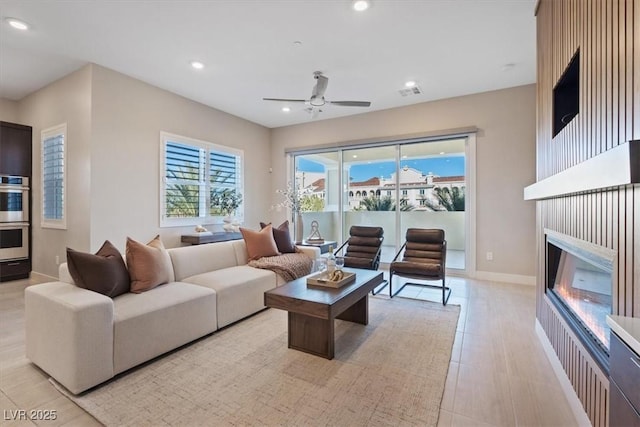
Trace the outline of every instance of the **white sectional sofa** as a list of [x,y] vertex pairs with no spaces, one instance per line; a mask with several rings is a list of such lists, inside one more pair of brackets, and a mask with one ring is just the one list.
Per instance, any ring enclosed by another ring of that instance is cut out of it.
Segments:
[[[60,266],[60,281],[31,286],[25,289],[26,335],[26,354],[28,358],[73,393],[78,394],[144,362],[264,309],[264,292],[284,283],[283,279],[272,271],[254,268],[247,265],[247,251],[243,240],[168,249],[176,280],[139,294],[129,293],[112,298],[74,285],[65,263]],[[314,259],[319,256],[319,249],[311,247],[299,247],[303,252]]]

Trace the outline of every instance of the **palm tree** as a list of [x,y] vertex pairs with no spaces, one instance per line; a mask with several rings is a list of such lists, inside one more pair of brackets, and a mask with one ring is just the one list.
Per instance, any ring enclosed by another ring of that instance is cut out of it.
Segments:
[[[165,203],[167,216],[174,218],[181,218],[196,217],[200,216],[200,190],[197,181],[198,175],[187,164],[167,171],[167,176],[168,180],[196,181],[192,184],[182,183],[168,183],[166,187]],[[216,188],[211,188],[209,196],[210,208],[210,215],[217,215],[223,213],[221,207],[211,203],[217,196],[234,197],[234,199],[240,198],[231,208],[236,209],[242,201],[242,195],[235,193],[235,189],[220,187],[222,185],[226,184],[229,179],[233,178],[233,173],[225,173],[219,170],[211,171],[209,178],[211,183],[217,184]]]
[[[396,211],[396,205],[391,196],[385,196],[381,197],[377,196],[368,196],[361,199],[359,208],[356,210],[375,211]],[[414,206],[410,204],[401,204],[400,211],[410,211],[414,210]]]
[[[168,217],[180,218],[181,217],[195,217],[199,216],[199,191],[197,185],[185,184],[176,184],[172,183],[167,185],[165,201],[166,207],[166,213]],[[168,171],[168,178],[173,179],[188,179],[192,173],[185,168],[181,167],[177,170],[172,170]]]
[[464,187],[452,187],[451,189],[447,187],[434,187],[433,192],[437,199],[437,204],[430,200],[425,200],[425,205],[435,211],[465,211],[465,198]]
[[167,185],[166,199],[166,213],[168,217],[176,218],[185,217],[195,217],[199,216],[199,209],[197,189],[189,188],[193,186],[179,184]]

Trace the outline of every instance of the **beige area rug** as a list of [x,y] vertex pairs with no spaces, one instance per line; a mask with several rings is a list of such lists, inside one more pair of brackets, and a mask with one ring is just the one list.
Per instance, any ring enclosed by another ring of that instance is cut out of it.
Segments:
[[324,425],[347,426],[372,425],[436,425],[450,359],[460,307],[400,298],[389,299],[370,297],[369,326],[336,320],[336,358],[328,360],[287,348],[287,313],[280,310],[270,309],[127,373],[81,396],[71,396],[72,400],[107,426],[160,426],[231,425],[235,426],[266,425]]

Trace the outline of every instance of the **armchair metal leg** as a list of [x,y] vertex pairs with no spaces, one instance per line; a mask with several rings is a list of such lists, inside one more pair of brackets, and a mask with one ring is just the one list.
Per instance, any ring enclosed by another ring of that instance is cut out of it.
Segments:
[[395,296],[403,290],[406,286],[410,286],[427,287],[437,289],[442,289],[442,303],[445,307],[451,294],[451,289],[445,285],[445,279],[442,280],[442,285],[432,285],[420,283],[408,282],[404,283],[396,292],[392,292],[391,285],[391,280],[392,276],[391,274],[389,283],[390,291],[390,296],[391,298]]
[[[445,285],[445,279],[443,278],[442,284],[443,304],[445,307],[451,294],[451,289]],[[445,291],[446,293],[446,299],[445,296]]]
[[389,282],[386,280],[382,280],[384,281],[380,284],[383,285],[376,290],[375,288],[371,291],[372,295],[376,295],[382,291],[388,284]]
[[409,283],[406,283],[403,285],[395,292],[392,291],[392,287],[391,284],[393,275],[391,273],[390,276],[390,282],[389,280],[390,286],[390,294],[389,292],[390,298],[392,298],[402,291],[404,288]]

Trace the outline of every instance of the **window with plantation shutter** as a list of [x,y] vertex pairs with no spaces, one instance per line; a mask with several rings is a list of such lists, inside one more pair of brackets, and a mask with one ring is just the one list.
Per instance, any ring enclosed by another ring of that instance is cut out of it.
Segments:
[[165,144],[165,177],[166,181],[165,190],[165,218],[189,218],[200,217],[204,206],[204,193],[201,189],[204,185],[205,165],[204,150],[200,148],[169,141]]
[[66,146],[65,142],[67,130],[66,123],[41,131],[41,140],[42,212],[41,222],[41,226],[47,228],[59,228],[66,229]]
[[[242,195],[242,151],[207,142],[161,132],[161,184],[161,226],[178,226],[220,222],[218,218],[226,214],[217,203],[221,199],[215,195],[234,193]],[[242,205],[234,213],[236,217],[242,218]]]

